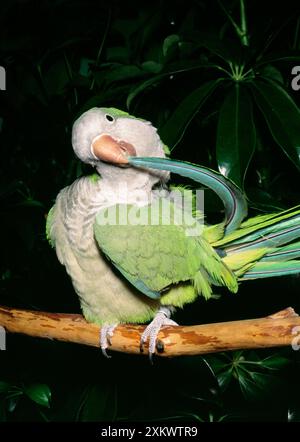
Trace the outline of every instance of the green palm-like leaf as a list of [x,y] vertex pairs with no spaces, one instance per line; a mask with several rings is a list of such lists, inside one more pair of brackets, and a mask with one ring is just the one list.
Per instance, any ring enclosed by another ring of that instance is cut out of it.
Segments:
[[176,49],[180,40],[179,36],[176,34],[172,34],[167,37],[164,40],[162,49],[164,57],[167,57],[169,53],[170,53]]
[[287,54],[286,52],[282,52],[282,53],[271,54],[267,56],[264,57],[256,62],[255,67],[258,68],[264,65],[272,63],[285,62],[292,62],[299,63],[300,61],[300,55],[298,54]]
[[278,370],[287,365],[290,364],[290,360],[286,358],[279,355],[272,355],[274,356],[270,356],[260,361],[261,366],[268,369],[273,370]]
[[197,31],[191,31],[183,35],[182,38],[184,38],[188,41],[194,42],[205,48],[213,54],[221,59],[226,62],[233,61],[240,61],[241,57],[241,49],[237,43],[235,39],[229,39],[228,37],[226,43],[217,36],[210,32],[201,31],[195,30]]
[[51,391],[49,387],[45,384],[39,384],[35,383],[24,387],[24,392],[30,399],[38,404],[50,408]]
[[300,162],[299,158],[300,150],[300,111],[289,94],[277,83],[276,83],[271,80],[265,81],[258,79],[258,80],[251,82],[251,88],[256,102],[258,106],[263,114],[272,135],[274,139],[283,150],[288,157],[295,165],[300,170]]
[[221,390],[221,391],[225,391],[228,387],[232,378],[232,372],[231,368],[228,369],[216,375],[219,386]]
[[239,384],[241,391],[246,398],[254,398],[259,395],[268,390],[268,388],[273,388],[278,383],[278,379],[270,373],[279,370],[291,361],[279,355],[271,355],[261,360],[259,356],[255,351],[246,352],[242,351],[237,351],[232,353],[223,353],[218,356],[209,356],[207,361],[218,381],[221,391],[225,391],[233,379]]
[[173,75],[191,71],[196,69],[205,68],[205,64],[198,61],[192,61],[190,62],[181,62],[169,64],[168,65],[163,72],[140,83],[132,89],[128,95],[126,103],[128,109],[129,109],[133,100],[140,94],[144,92],[149,88],[154,86],[159,83],[163,80]]
[[252,105],[251,99],[244,85],[236,83],[227,96],[220,111],[217,133],[217,158],[219,169],[223,174],[233,180],[238,186],[242,187],[248,166],[254,152],[256,141],[256,131],[253,120]]
[[170,118],[159,131],[160,135],[163,140],[170,148],[174,148],[178,144],[195,115],[220,83],[224,79],[218,79],[216,80],[212,80],[204,84],[200,87],[196,89],[183,100],[178,106]]

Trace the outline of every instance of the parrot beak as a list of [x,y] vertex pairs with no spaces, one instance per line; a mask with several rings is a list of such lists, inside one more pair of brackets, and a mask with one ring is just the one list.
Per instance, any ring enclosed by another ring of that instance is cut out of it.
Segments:
[[120,166],[124,166],[128,165],[128,156],[136,156],[136,151],[133,145],[122,140],[118,141],[111,136],[106,134],[103,134],[94,138],[94,139],[91,145],[91,151],[94,157],[102,161],[112,163]]

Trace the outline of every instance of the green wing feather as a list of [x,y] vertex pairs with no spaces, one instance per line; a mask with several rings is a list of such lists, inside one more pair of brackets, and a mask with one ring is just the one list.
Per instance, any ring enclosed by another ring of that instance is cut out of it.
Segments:
[[[211,246],[200,234],[201,227],[193,216],[185,213],[184,220],[181,220],[182,210],[166,199],[157,199],[153,204],[141,207],[121,204],[109,208],[103,209],[97,214],[94,226],[95,237],[100,248],[123,275],[138,289],[146,295],[155,298],[169,295],[170,300],[172,288],[182,284],[182,289],[177,291],[178,296],[186,296],[186,302],[190,302],[193,297],[193,291],[197,294],[201,294],[208,299],[212,293],[211,285],[226,285],[232,292],[237,292],[237,281],[235,277]],[[195,226],[196,222],[199,229],[199,235],[195,236],[189,235],[191,225]],[[115,214],[115,224],[102,222],[109,218],[108,211]],[[132,214],[139,222],[133,223]],[[178,304],[183,304],[185,300],[181,299]],[[174,289],[172,296],[176,298]]]

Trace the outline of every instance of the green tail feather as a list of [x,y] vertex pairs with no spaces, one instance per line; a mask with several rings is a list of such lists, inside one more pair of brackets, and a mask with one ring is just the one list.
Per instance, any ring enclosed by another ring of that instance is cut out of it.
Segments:
[[286,246],[277,248],[272,252],[265,255],[262,259],[262,261],[274,261],[288,261],[292,259],[299,258],[300,256],[300,241],[298,241],[293,243]]
[[[295,227],[300,227],[300,210],[298,205],[296,208],[276,214],[255,217],[250,219],[241,225],[241,227],[230,234],[225,236],[220,240],[215,242],[212,246],[219,247],[233,247],[246,243],[252,243],[263,238],[267,235]],[[261,246],[265,248],[265,245]]]
[[300,273],[300,262],[294,258],[300,258],[300,210],[298,205],[297,207],[277,214],[263,215],[250,219],[243,223],[240,228],[236,231],[213,244],[214,246],[221,247],[226,254],[224,261],[235,273],[241,280],[255,279],[295,274]]
[[248,280],[280,276],[291,275],[300,273],[300,261],[294,260],[284,262],[259,262],[254,265],[251,269],[246,271],[243,275],[239,277],[239,280]]

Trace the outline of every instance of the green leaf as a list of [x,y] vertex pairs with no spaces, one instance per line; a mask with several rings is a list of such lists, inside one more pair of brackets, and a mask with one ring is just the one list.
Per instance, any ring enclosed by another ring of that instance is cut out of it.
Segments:
[[[220,83],[222,79],[212,80],[204,84],[200,87],[196,89],[181,102],[169,119],[159,131],[159,133],[163,141],[173,149],[181,140],[188,126],[208,97],[210,96]],[[200,148],[200,141],[199,146]]]
[[126,101],[127,109],[129,109],[133,100],[141,93],[145,91],[147,89],[151,87],[154,87],[170,74],[161,74],[140,83],[137,87],[134,87],[132,91],[129,94]]
[[195,45],[194,43],[190,42],[184,42],[180,41],[178,44],[180,58],[183,59],[185,59],[191,57],[197,50],[199,46],[200,45]]
[[162,70],[163,66],[163,65],[154,61],[148,60],[150,61],[145,61],[141,66],[144,71],[157,74],[158,73]]
[[286,208],[284,205],[269,193],[257,187],[248,187],[247,192],[247,196],[249,203],[249,207],[266,212],[271,212],[283,210]]
[[288,157],[295,165],[300,170],[299,152],[300,148],[300,111],[288,93],[278,84],[271,80],[265,81],[259,79],[250,83],[256,102],[264,116],[270,131],[274,139]]
[[30,399],[38,404],[50,408],[51,391],[49,387],[45,384],[41,384],[35,383],[24,387],[24,392]]
[[217,379],[219,386],[222,391],[226,390],[232,378],[232,361],[223,354],[219,356],[210,356],[206,358],[203,358],[206,362],[209,367],[212,371]]
[[9,398],[7,402],[7,409],[9,412],[13,412],[15,409],[17,405],[19,400],[19,396],[16,396]]
[[280,356],[269,356],[262,360],[256,352],[252,351],[245,352],[243,351],[237,351],[230,354],[224,353],[219,356],[212,356],[208,357],[208,363],[216,375],[220,388],[224,393],[233,378],[239,383],[243,395],[249,399],[262,394],[267,394],[271,387],[274,391],[274,389],[278,383],[278,379],[272,375],[264,373],[264,371],[279,368],[289,362],[289,360]]
[[86,395],[85,400],[80,413],[79,421],[114,421],[116,417],[117,407],[116,399],[117,389],[116,385],[113,386],[108,384],[102,383],[104,384],[97,384],[90,386],[90,387]]
[[237,379],[239,383],[242,392],[245,397],[252,397],[257,395],[257,389],[256,385],[253,380],[250,379],[248,375],[244,371],[237,368],[236,371]]
[[[251,370],[243,364],[241,364],[236,367],[236,371],[235,371],[237,379],[240,385],[241,390],[245,397],[250,399],[262,394],[269,395],[274,388],[278,382],[277,378],[271,375]],[[246,361],[250,363],[251,365],[251,361]]]
[[267,79],[269,79],[269,78],[282,84],[284,84],[283,76],[282,75],[280,71],[275,67],[271,65],[267,65],[263,67],[261,71],[261,76]]
[[300,55],[298,54],[291,54],[289,55],[285,53],[287,52],[281,52],[283,53],[271,54],[269,55],[260,60],[256,63],[255,68],[256,69],[261,66],[272,63],[281,62],[292,62],[299,63],[300,61]]
[[253,120],[252,105],[251,99],[245,87],[237,82],[226,97],[220,111],[217,132],[217,146],[216,151],[218,166],[221,173],[235,182],[239,187],[243,187],[244,180],[247,169],[255,149],[256,139],[256,131]]
[[111,88],[110,88],[99,95],[95,95],[86,101],[80,108],[77,114],[76,115],[77,118],[84,112],[88,110],[93,107],[100,107],[108,104],[116,100],[121,99],[119,98],[127,95],[129,88],[126,84],[126,86],[122,85],[123,86],[115,86]]
[[65,61],[62,56],[62,58],[55,61],[46,71],[44,75],[42,71],[44,85],[46,90],[49,95],[63,95],[63,92],[70,80],[67,69]]
[[129,109],[133,100],[140,94],[150,87],[154,87],[158,84],[163,80],[176,74],[187,72],[197,69],[206,67],[198,61],[190,61],[192,62],[177,63],[173,63],[168,65],[168,70],[162,73],[142,82],[133,88],[129,94],[126,102],[128,110]]
[[40,209],[45,209],[45,207],[43,203],[37,200],[35,200],[31,198],[27,198],[21,202],[16,204],[15,207],[20,206],[42,208]]
[[178,47],[179,40],[180,40],[178,35],[176,34],[172,34],[165,38],[164,42],[163,43],[163,49],[162,47],[164,57],[166,57]]
[[85,77],[89,77],[91,73],[90,69],[90,65],[94,64],[95,62],[95,60],[89,59],[84,57],[80,59],[80,63],[79,74]]
[[107,83],[113,83],[111,82],[126,80],[136,78],[145,75],[145,73],[141,69],[134,65],[119,65],[115,67],[115,68],[111,70],[105,75],[105,79]]
[[271,356],[267,358],[266,358],[261,361],[261,365],[269,369],[279,369],[284,366],[288,365],[291,361],[288,359],[284,357],[278,356]]
[[6,392],[10,389],[11,385],[8,383],[4,381],[0,381],[0,393]]
[[231,365],[231,360],[229,359],[226,360],[223,353],[219,356],[214,356],[210,355],[205,358],[204,356],[203,358],[206,362],[212,371],[216,374],[224,370],[225,369],[226,370],[230,363]]
[[130,19],[125,19],[119,18],[121,19],[116,19],[113,24],[114,28],[121,34],[122,34],[125,40],[126,40],[141,27],[143,23],[142,24],[143,17],[142,15],[141,15],[134,20]]
[[261,391],[268,390],[268,387],[270,387],[275,379],[277,379],[268,374],[261,373],[252,371],[248,373],[254,382],[257,388],[263,390]]
[[129,60],[129,52],[128,48],[120,46],[116,46],[118,47],[108,47],[106,51],[106,57],[108,61],[119,62],[125,64],[127,64]]
[[231,40],[227,38],[225,42],[222,40],[215,34],[203,31],[192,31],[184,34],[184,38],[197,43],[204,47],[208,50],[213,54],[228,62],[233,61],[239,61],[241,57],[241,51],[235,40]]
[[221,390],[224,391],[227,389],[232,378],[232,371],[233,370],[229,369],[217,375],[218,384],[219,384]]

